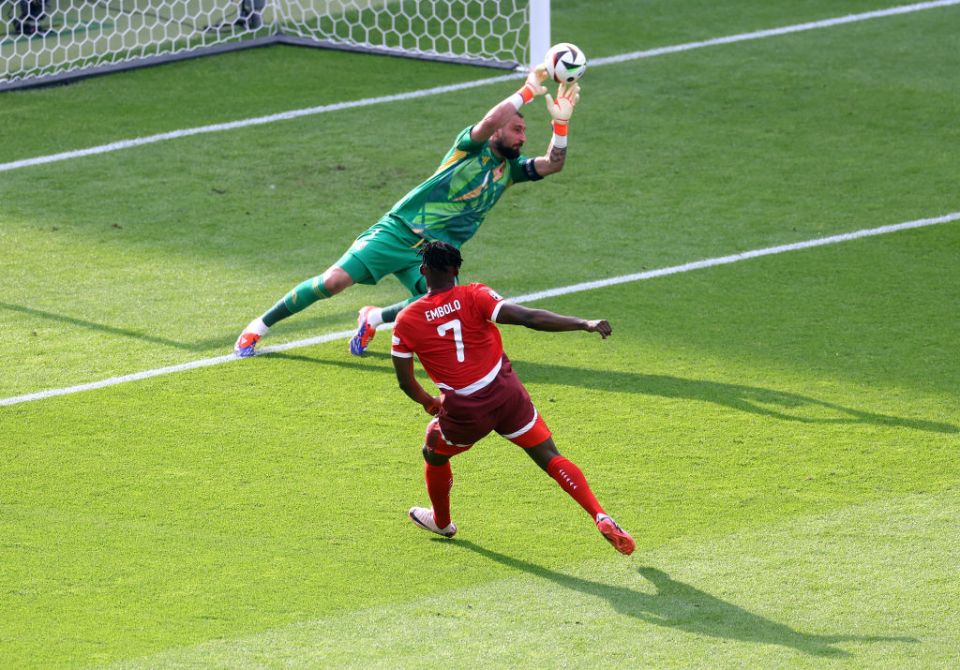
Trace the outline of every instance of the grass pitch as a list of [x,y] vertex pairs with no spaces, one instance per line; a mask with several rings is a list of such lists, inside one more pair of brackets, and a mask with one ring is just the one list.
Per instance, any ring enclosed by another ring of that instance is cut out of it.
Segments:
[[[561,451],[581,466],[602,503],[638,540],[637,554],[625,560],[604,543],[581,510],[512,445],[492,437],[454,461],[456,541],[434,539],[409,525],[404,510],[426,502],[419,448],[426,417],[396,389],[384,337],[359,361],[337,342],[0,409],[0,661],[12,667],[823,667],[946,667],[955,661],[960,642],[957,602],[960,412],[956,328],[960,226],[948,224],[544,300],[536,306],[613,321],[613,339],[504,329],[506,348],[555,434]],[[959,211],[957,8],[947,8],[591,69],[574,123],[568,169],[545,182],[510,191],[466,250],[465,279],[486,282],[509,295]],[[2,173],[0,239],[5,254],[0,303],[0,398],[226,354],[240,328],[298,281],[325,268],[354,237],[433,167],[454,135],[512,89],[502,83],[466,92],[323,115]],[[52,89],[4,94],[2,114],[17,141],[0,147],[2,162],[163,131],[483,77],[471,68],[280,48],[182,63]],[[647,4],[614,26],[571,4],[555,3],[555,36],[578,42],[593,58],[875,9],[869,2]],[[278,325],[266,344],[349,328],[360,304],[394,302],[402,290],[390,279],[376,288],[360,287]],[[529,110],[531,153],[548,142],[546,114]]]

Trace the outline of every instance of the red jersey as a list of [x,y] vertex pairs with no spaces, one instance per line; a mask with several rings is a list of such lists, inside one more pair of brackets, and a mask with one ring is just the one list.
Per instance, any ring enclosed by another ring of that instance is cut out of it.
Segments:
[[500,371],[503,355],[502,339],[494,322],[504,299],[490,288],[479,282],[438,292],[430,292],[401,311],[395,323],[392,342],[392,356],[410,358],[415,352],[428,375],[439,388],[467,395],[487,386]]

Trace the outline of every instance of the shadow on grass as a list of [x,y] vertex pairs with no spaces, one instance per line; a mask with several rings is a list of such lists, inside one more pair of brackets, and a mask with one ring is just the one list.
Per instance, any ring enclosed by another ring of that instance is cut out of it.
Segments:
[[552,582],[564,588],[605,599],[620,613],[653,625],[672,628],[697,635],[787,647],[812,656],[843,658],[853,655],[832,645],[841,642],[894,642],[917,643],[917,638],[902,637],[808,634],[763,617],[682,582],[674,580],[661,570],[647,566],[638,568],[638,572],[656,588],[656,593],[652,594],[568,575],[487,549],[467,540],[444,540],[437,538],[435,542],[470,551],[508,567]]
[[[193,342],[184,342],[148,334],[137,330],[118,327],[89,320],[4,302],[0,302],[0,310],[6,310],[41,318],[51,321],[118,336],[130,338],[190,352],[205,352],[215,349],[222,349],[224,354],[232,350],[235,338],[246,323],[238,324],[236,332],[221,338],[210,339]],[[331,324],[340,323],[353,317],[355,310],[349,309],[336,312],[319,314],[307,319],[301,319],[298,323],[287,329],[287,333],[309,333],[314,334],[319,330],[323,330]]]
[[[521,361],[514,366],[522,378],[532,383],[549,383],[584,387],[621,392],[625,391],[662,397],[709,402],[740,411],[787,421],[814,424],[852,424],[857,423],[899,427],[942,433],[959,433],[960,428],[951,424],[892,416],[852,408],[799,394],[752,386],[682,378],[672,376],[585,369],[556,365]],[[806,416],[801,412],[818,409],[833,412],[838,416],[826,417]]]
[[[952,434],[960,432],[960,428],[951,424],[918,419],[904,418],[856,409],[799,394],[752,386],[682,378],[673,376],[607,371],[515,360],[513,366],[522,380],[531,383],[543,383],[656,396],[666,398],[708,402],[739,411],[786,421],[811,424],[867,424]],[[280,353],[272,353],[266,355],[301,361],[365,371],[379,371],[393,375],[393,368],[389,363],[390,355],[382,352],[367,352],[363,357],[381,362],[387,360],[388,366],[374,365],[353,359],[332,360]],[[804,411],[830,411],[836,415],[821,417],[804,415]]]

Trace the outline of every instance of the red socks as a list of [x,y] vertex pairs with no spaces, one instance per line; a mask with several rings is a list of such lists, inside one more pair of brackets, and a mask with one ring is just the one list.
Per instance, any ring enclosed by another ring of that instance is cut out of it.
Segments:
[[450,502],[449,495],[453,482],[451,467],[449,461],[440,467],[425,462],[425,479],[428,492],[432,505],[435,523],[442,529],[451,524],[450,513]]
[[598,513],[605,513],[603,509],[593,494],[582,472],[577,466],[562,455],[557,455],[547,464],[547,471],[550,476],[557,481],[561,488],[578,502],[594,521]]
[[[582,472],[573,462],[558,454],[547,464],[547,472],[559,485],[569,495],[595,520],[597,515],[605,512],[593,494]],[[450,514],[450,500],[449,496],[453,482],[451,467],[449,461],[440,467],[425,463],[425,482],[432,505],[435,523],[442,529],[451,523]]]

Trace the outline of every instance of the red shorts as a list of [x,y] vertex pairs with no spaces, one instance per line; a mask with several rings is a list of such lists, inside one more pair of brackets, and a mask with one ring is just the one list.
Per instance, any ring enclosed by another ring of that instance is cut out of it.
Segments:
[[428,424],[426,435],[426,446],[442,455],[451,456],[465,451],[482,438],[494,431],[521,447],[530,448],[539,445],[551,436],[551,432],[533,404],[527,391],[513,370],[505,355],[500,372],[489,385],[470,395],[463,396],[450,391],[442,393],[440,413]]

